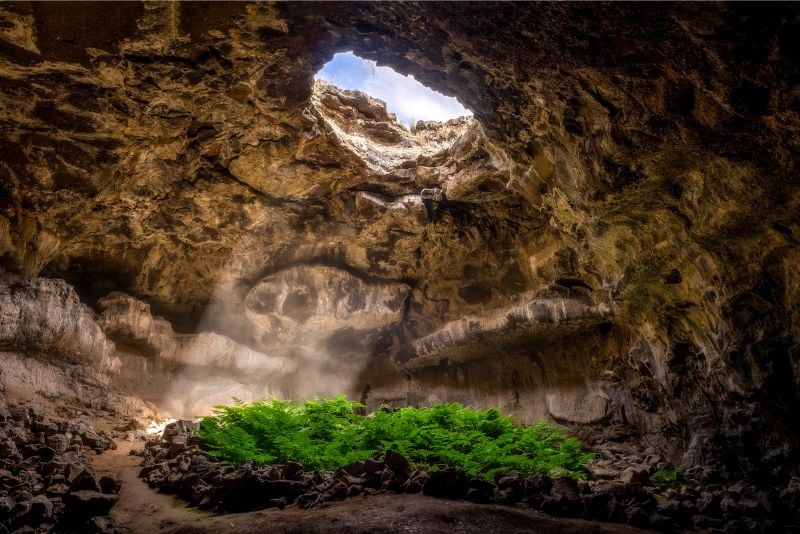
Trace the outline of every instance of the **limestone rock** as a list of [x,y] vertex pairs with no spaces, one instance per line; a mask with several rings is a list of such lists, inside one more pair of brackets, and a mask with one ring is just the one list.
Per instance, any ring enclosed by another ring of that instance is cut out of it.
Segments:
[[369,282],[340,269],[324,266],[299,266],[278,272],[263,279],[245,297],[246,314],[253,327],[254,335],[262,347],[272,349],[287,344],[312,345],[345,330],[374,331],[401,322],[409,293],[409,288],[403,284]]
[[[263,365],[264,376],[298,375],[291,362],[300,362],[310,385],[330,381],[374,406],[452,400],[498,406],[527,420],[547,415],[584,425],[624,423],[658,446],[674,464],[715,466],[716,477],[783,476],[795,465],[796,434],[787,423],[800,395],[798,205],[797,7],[790,3],[755,9],[747,4],[505,4],[303,3],[202,5],[94,3],[75,18],[55,3],[0,5],[0,104],[4,128],[0,146],[0,266],[5,287],[0,294],[2,385],[57,394],[79,387],[55,378],[57,364],[68,360],[110,371],[119,366],[108,343],[70,289],[34,277],[64,278],[89,305],[118,290],[141,302],[110,296],[101,313],[110,336],[151,354],[124,358],[148,383],[213,397],[225,389],[256,392],[238,376]],[[314,74],[336,50],[353,50],[458,98],[475,114],[469,119],[403,128],[374,98],[313,83]],[[181,366],[216,372],[212,385],[169,373]],[[613,513],[644,523],[639,506]],[[304,347],[294,358],[269,352]],[[52,362],[28,357],[33,350],[50,354]],[[575,504],[549,501],[556,511]]]
[[82,303],[72,288],[65,281],[37,278],[17,284],[0,286],[0,348],[27,351],[58,351],[72,360],[88,367],[111,373],[117,370],[120,364],[113,352],[114,347],[94,321],[94,313]]
[[97,305],[99,312],[97,322],[105,334],[111,339],[123,345],[130,345],[134,348],[152,355],[170,355],[176,351],[176,343],[173,330],[169,322],[160,317],[155,317],[151,314],[150,306],[139,300],[120,292],[113,292],[97,301]]

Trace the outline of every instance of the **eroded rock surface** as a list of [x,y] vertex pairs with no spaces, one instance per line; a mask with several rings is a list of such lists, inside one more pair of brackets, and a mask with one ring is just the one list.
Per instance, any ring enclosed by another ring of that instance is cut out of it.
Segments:
[[42,354],[54,352],[60,357],[69,357],[72,363],[77,363],[89,370],[93,370],[95,376],[99,377],[116,372],[121,364],[113,352],[114,346],[106,338],[103,332],[94,321],[94,313],[80,301],[73,288],[61,280],[36,278],[10,285],[0,285],[0,348],[7,351],[24,351]]
[[369,283],[345,271],[327,267],[298,266],[274,274],[260,281],[247,294],[244,301],[245,313],[253,327],[253,336],[259,345],[267,350],[279,349],[287,343],[312,344],[319,340],[323,341],[343,330],[353,330],[359,333],[360,342],[367,348],[370,332],[398,324],[402,321],[410,291],[405,284]]
[[[0,262],[17,280],[43,276],[67,280],[86,303],[102,308],[100,322],[123,356],[110,356],[103,342],[82,346],[100,332],[74,310],[70,327],[44,310],[24,324],[5,310],[27,310],[15,297],[21,290],[40,309],[80,310],[74,297],[17,289],[3,297],[4,335],[16,344],[43,343],[79,362],[112,372],[116,357],[127,357],[123,373],[161,377],[154,388],[187,378],[167,373],[156,361],[239,370],[300,362],[316,392],[345,389],[370,404],[449,401],[497,405],[526,419],[547,415],[566,424],[628,424],[677,464],[706,466],[709,478],[763,477],[784,482],[797,463],[800,312],[798,146],[798,13],[795,4],[752,7],[745,4],[371,4],[94,4],[75,10],[56,3],[0,5],[0,106],[2,117],[0,180]],[[313,83],[313,74],[338,50],[381,61],[461,100],[475,117],[406,131],[372,98]],[[546,324],[521,312],[546,302],[563,302],[577,319]],[[332,341],[310,351],[293,351],[294,341],[313,333]],[[247,389],[235,370],[216,379]],[[346,303],[341,290],[362,296],[370,304]],[[287,354],[269,354],[276,339]]]

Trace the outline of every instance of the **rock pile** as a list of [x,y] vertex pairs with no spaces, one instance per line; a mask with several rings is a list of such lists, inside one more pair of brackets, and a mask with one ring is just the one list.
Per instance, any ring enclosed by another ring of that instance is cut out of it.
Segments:
[[88,455],[92,452],[101,453],[117,446],[104,432],[95,432],[88,424],[53,420],[31,408],[15,407],[0,407],[0,532],[114,532],[113,525],[107,515],[118,499],[120,481],[104,476],[97,479]]
[[431,472],[414,468],[406,458],[394,451],[388,451],[382,460],[377,458],[355,463],[334,472],[306,472],[295,462],[258,468],[248,464],[238,469],[229,463],[215,461],[200,448],[198,437],[191,435],[196,426],[192,421],[178,421],[167,426],[162,436],[148,441],[142,452],[143,466],[139,475],[151,486],[164,492],[177,494],[195,506],[220,512],[237,512],[296,504],[308,508],[359,495],[367,496],[385,492],[414,493],[449,499],[464,499],[480,504],[527,505],[552,515],[625,523],[661,531],[694,530],[716,530],[728,532],[769,532],[800,527],[800,479],[794,479],[785,490],[764,489],[744,484],[700,487],[655,482],[649,478],[661,462],[654,456],[630,462],[627,468],[621,470],[618,458],[600,458],[590,466],[593,480],[575,480],[571,478],[540,475],[525,477],[513,472],[498,475],[492,480],[470,476],[462,470],[451,468]]

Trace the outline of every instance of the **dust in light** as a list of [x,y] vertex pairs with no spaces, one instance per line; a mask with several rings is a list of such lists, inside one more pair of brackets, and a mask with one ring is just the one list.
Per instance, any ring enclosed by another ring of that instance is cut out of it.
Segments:
[[380,66],[374,61],[363,59],[350,52],[336,54],[314,78],[324,80],[343,89],[362,91],[376,98],[386,102],[388,111],[396,114],[398,121],[407,125],[422,120],[446,121],[454,118],[473,115],[456,98],[443,95],[423,85],[412,76],[405,76],[388,67]]

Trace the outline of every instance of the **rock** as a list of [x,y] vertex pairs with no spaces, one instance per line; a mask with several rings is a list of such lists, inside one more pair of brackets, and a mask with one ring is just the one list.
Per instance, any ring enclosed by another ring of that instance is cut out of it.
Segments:
[[486,492],[480,488],[470,487],[466,493],[465,498],[470,501],[481,504],[487,504],[493,502],[494,492]]
[[49,497],[60,497],[69,491],[69,486],[65,484],[61,483],[55,483],[47,487],[46,494]]
[[0,496],[0,517],[5,517],[10,514],[13,509],[15,505],[14,501],[10,497],[4,496]]
[[599,466],[594,466],[590,465],[588,469],[592,475],[596,478],[600,479],[609,480],[615,479],[620,477],[621,472],[610,468]]
[[298,504],[304,508],[308,508],[316,504],[320,500],[321,496],[319,492],[312,492],[300,495],[297,500]]
[[284,478],[288,479],[292,479],[302,473],[303,471],[302,465],[296,462],[290,462],[285,463],[283,470],[283,474]]
[[553,486],[553,482],[551,478],[546,475],[538,474],[525,479],[525,487],[526,495],[549,493]]
[[595,493],[581,496],[584,512],[584,517],[591,520],[599,520],[603,521],[609,519],[609,504],[612,500],[612,496],[606,493]]
[[105,494],[115,494],[119,493],[121,486],[121,482],[113,478],[107,476],[103,476],[99,479],[98,483],[101,492]]
[[[364,353],[364,344],[378,338],[383,330],[402,321],[404,305],[411,288],[405,284],[368,281],[341,269],[322,265],[297,265],[273,273],[256,284],[244,297],[245,315],[252,326],[257,348],[267,351],[290,351],[291,347],[308,345],[312,350],[346,352]],[[294,386],[302,397],[305,383],[299,380]],[[307,337],[307,332],[315,332],[314,339]],[[277,369],[273,372],[286,373],[287,369]]]
[[449,467],[441,471],[437,471],[429,473],[429,478],[423,487],[423,495],[453,499],[464,499],[469,489],[469,480],[463,471],[452,467]]
[[36,421],[31,424],[31,427],[34,432],[41,432],[46,436],[50,436],[58,433],[59,429],[58,425],[44,418],[42,421]]
[[374,474],[378,472],[383,469],[383,463],[370,459],[363,462],[364,472],[370,474]]
[[555,479],[551,488],[550,493],[555,496],[562,496],[572,500],[577,499],[578,495],[578,490],[577,481],[571,477],[562,476]]
[[502,490],[510,490],[517,494],[521,494],[523,490],[523,479],[516,472],[512,472],[499,477],[496,480],[497,487]]
[[169,423],[165,426],[162,434],[161,439],[171,443],[172,438],[176,436],[185,436],[197,428],[197,423],[191,420],[184,419]]
[[57,454],[62,454],[66,451],[69,446],[70,442],[69,438],[63,434],[55,434],[47,437],[46,440],[47,445]]
[[111,445],[110,440],[92,431],[86,431],[80,435],[81,440],[84,445],[93,449],[101,451],[107,450]]
[[49,499],[43,495],[38,495],[31,498],[29,515],[36,521],[41,521],[52,518],[53,514],[53,505]]
[[0,442],[0,458],[6,459],[11,457],[17,455],[17,447],[14,441],[10,440],[4,440]]
[[165,462],[159,462],[143,466],[140,470],[138,474],[138,478],[144,478],[148,476],[155,471],[160,471],[165,473],[169,471],[169,465]]
[[[114,372],[120,367],[120,360],[113,354],[113,347],[93,320],[93,312],[82,303],[72,288],[62,280],[33,278],[16,285],[0,285],[0,308],[6,312],[0,326],[0,341],[5,347],[54,351],[69,355],[77,361],[90,361],[86,369],[95,368],[93,374],[103,380],[103,372]],[[25,408],[21,408],[11,415],[22,424],[29,424],[31,419]],[[58,394],[64,389],[63,384],[42,382],[44,387]]]
[[403,480],[407,479],[410,473],[411,466],[408,460],[398,452],[391,450],[387,450],[385,457],[384,462],[388,468],[390,468],[396,475],[400,476]]
[[637,506],[631,506],[627,511],[628,523],[632,525],[637,527],[644,528],[650,526],[650,517],[644,510]]
[[628,484],[641,483],[647,482],[649,479],[649,469],[645,467],[627,467],[622,473],[620,480]]
[[83,531],[89,534],[116,534],[116,530],[113,521],[110,517],[104,516],[102,517],[92,517],[83,527]]
[[23,425],[29,425],[32,421],[32,413],[30,408],[18,406],[15,406],[8,409],[8,412],[14,421]]
[[87,470],[82,470],[71,482],[69,488],[70,493],[83,490],[88,490],[96,492],[100,492],[100,487],[93,473]]
[[287,503],[285,498],[281,497],[282,498],[270,499],[268,501],[268,507],[277,507],[277,508],[282,510],[286,507]]
[[107,515],[119,498],[117,495],[113,495],[103,494],[97,491],[83,490],[70,492],[64,496],[65,512],[72,522],[89,520],[91,517]]
[[187,447],[187,436],[183,435],[177,435],[171,437],[170,442],[169,452],[168,454],[169,458],[174,458]]

